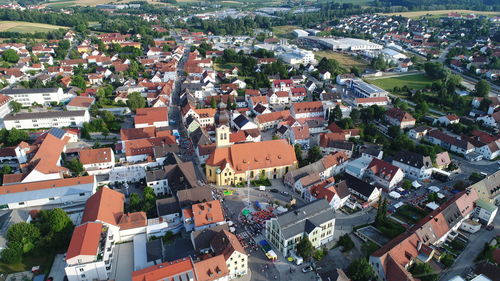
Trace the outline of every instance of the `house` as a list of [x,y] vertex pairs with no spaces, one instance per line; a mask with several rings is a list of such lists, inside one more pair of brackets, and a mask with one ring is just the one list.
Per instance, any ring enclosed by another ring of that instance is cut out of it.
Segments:
[[460,118],[456,115],[452,114],[450,115],[440,116],[439,118],[435,120],[435,123],[438,123],[442,125],[447,126],[453,124],[457,124],[460,122]]
[[478,198],[477,193],[473,190],[468,190],[457,194],[448,201],[440,206],[407,230],[370,255],[369,262],[373,269],[378,280],[416,280],[409,271],[410,265],[420,262],[426,263],[433,258],[434,252],[432,247],[439,246],[445,242],[452,231],[456,231],[465,220],[469,218],[474,209],[474,203]]
[[237,114],[239,115],[234,115],[234,119],[232,120],[232,124],[236,129],[241,130],[247,130],[258,129],[258,126],[254,123],[252,122],[246,117],[242,114]]
[[192,220],[184,220],[184,227],[188,232],[193,230],[198,231],[226,223],[224,215],[221,204],[219,200],[212,200],[212,201],[193,204],[191,208],[184,209],[185,213],[186,211],[192,215]]
[[486,144],[485,144],[478,148],[476,148],[476,152],[480,153],[483,157],[485,159],[492,160],[500,156],[500,139],[498,140],[492,141]]
[[138,108],[135,115],[134,120],[135,128],[141,128],[153,126],[156,127],[166,127],[169,125],[168,118],[168,107],[155,107],[153,108]]
[[79,159],[82,164],[84,169],[91,175],[106,173],[115,166],[115,160],[114,153],[112,149],[108,147],[104,148],[92,149],[84,149],[79,152]]
[[406,177],[411,179],[415,179],[422,180],[430,178],[432,171],[432,159],[428,156],[423,156],[419,154],[413,152],[405,151],[400,151],[393,157],[392,164],[402,169]]
[[153,189],[157,196],[162,196],[166,194],[175,194],[178,190],[194,188],[198,186],[196,174],[194,169],[193,162],[181,162],[163,166],[161,169],[146,171],[146,184]]
[[345,153],[341,152],[337,152],[325,156],[321,159],[315,162],[295,170],[290,171],[285,175],[283,180],[284,184],[292,188],[301,194],[305,191],[301,187],[300,180],[305,177],[310,175],[317,174],[322,181],[338,174],[344,170],[347,163],[348,157]]
[[284,111],[279,111],[258,115],[255,119],[255,121],[258,126],[260,130],[265,131],[272,128],[276,128],[280,122],[284,120],[290,116],[290,111],[288,110],[282,110]]
[[415,126],[416,119],[409,113],[406,112],[400,109],[394,107],[390,109],[385,112],[385,118],[389,124],[393,126],[397,126],[401,129],[409,128]]
[[89,278],[93,280],[108,280],[109,274],[111,267],[110,261],[114,244],[108,237],[111,233],[106,229],[102,223],[96,222],[88,222],[75,227],[66,255],[66,263],[65,272],[69,281],[79,281],[83,278]]
[[475,190],[478,194],[479,198],[487,202],[495,203],[495,199],[500,193],[500,171],[497,171],[476,183],[470,186],[470,188]]
[[92,105],[94,104],[95,100],[95,98],[91,97],[80,96],[76,96],[66,105],[66,109],[69,111],[89,110]]
[[241,182],[245,182],[249,179],[257,179],[262,176],[272,179],[280,178],[284,176],[287,172],[296,168],[298,163],[295,154],[294,148],[284,139],[264,141],[256,143],[252,142],[229,145],[229,128],[216,128],[216,148],[210,155],[206,162],[205,172],[208,182],[214,183],[219,186],[224,185],[236,184]]
[[354,143],[346,141],[345,139],[347,135],[343,133],[320,133],[319,146],[323,154],[328,154],[336,152],[343,152],[350,158],[354,150]]
[[305,145],[309,145],[310,141],[310,133],[309,128],[307,124],[303,124],[305,125],[291,127],[290,138],[291,144],[296,145],[294,144],[298,144],[302,146]]
[[366,173],[369,178],[374,181],[376,185],[380,186],[388,190],[392,190],[403,180],[404,176],[402,169],[387,162],[374,157],[373,159],[366,169]]
[[210,257],[197,262],[194,265],[195,270],[197,278],[196,281],[211,281],[215,280],[220,281],[225,281],[229,280],[229,269],[226,263],[223,255],[215,255],[217,256]]
[[290,102],[290,93],[287,91],[276,91],[278,92],[269,91],[269,92],[267,95],[269,100],[269,104],[273,106],[276,105],[288,105]]
[[205,254],[209,254],[211,251],[211,247],[210,243],[214,238],[217,234],[223,230],[229,231],[229,227],[228,224],[218,225],[213,227],[207,228],[197,231],[192,231],[190,234],[193,247],[196,253]]
[[331,74],[330,72],[325,70],[321,70],[319,73],[319,78],[322,80],[330,80],[331,78]]
[[297,245],[301,239],[307,237],[312,244],[314,248],[318,248],[327,243],[333,240],[335,224],[335,211],[330,206],[327,200],[323,199],[318,199],[296,209],[281,214],[276,217],[266,221],[265,230],[265,238],[286,257],[291,255],[291,252],[295,252]]
[[301,102],[293,103],[290,109],[291,116],[298,120],[319,119],[324,119],[324,110],[323,105],[321,101],[313,101],[311,102]]
[[347,74],[341,74],[337,75],[336,79],[336,83],[340,85],[346,85],[350,84],[352,80],[356,79],[356,78],[355,74],[351,73]]
[[481,121],[486,126],[493,127],[498,127],[500,123],[500,111],[496,111],[496,112],[482,116],[481,116],[476,119],[479,123]]
[[426,136],[428,132],[432,129],[431,127],[423,126],[418,126],[420,127],[412,128],[408,131],[408,136],[413,139],[415,140],[419,140]]
[[290,92],[294,85],[294,84],[293,80],[289,79],[285,79],[287,80],[276,80],[272,81],[272,91],[275,92],[281,91]]
[[86,176],[82,177],[59,179],[41,181],[33,182],[4,185],[0,191],[0,205],[5,206],[9,209],[13,209],[35,207],[44,206],[54,204],[64,204],[70,202],[85,202],[91,195],[95,193],[97,186],[94,176]]
[[365,203],[365,204],[369,204],[377,201],[381,194],[381,188],[377,188],[377,187],[371,184],[357,178],[346,173],[346,177],[345,179],[348,189],[353,196],[359,199]]
[[435,161],[437,168],[442,169],[446,169],[451,163],[451,159],[448,153],[447,151],[436,154],[436,158]]
[[229,271],[229,279],[234,279],[246,275],[248,272],[248,256],[245,251],[241,244],[236,236],[230,232],[226,230],[222,230],[211,240],[210,244],[211,248],[215,255],[223,257],[226,263],[226,265]]
[[479,219],[479,222],[484,225],[490,225],[493,221],[498,211],[498,207],[495,205],[488,202],[484,200],[477,200],[476,202],[476,206],[474,210],[474,216]]
[[84,122],[90,122],[90,115],[88,111],[84,110],[79,110],[77,111],[55,111],[33,112],[19,113],[6,115],[3,120],[5,128],[9,130],[13,128],[20,129],[31,129],[52,128],[75,127],[82,127]]
[[304,199],[309,202],[321,199],[327,200],[331,208],[336,210],[344,206],[350,197],[350,193],[344,180],[336,185],[333,178],[329,178],[319,183],[314,185],[304,192]]
[[59,103],[65,102],[71,99],[74,95],[68,93],[64,93],[62,88],[34,88],[30,89],[5,89],[0,92],[2,94],[13,98],[16,102],[20,103],[24,106],[31,106],[34,104],[46,105],[50,105],[52,102]]

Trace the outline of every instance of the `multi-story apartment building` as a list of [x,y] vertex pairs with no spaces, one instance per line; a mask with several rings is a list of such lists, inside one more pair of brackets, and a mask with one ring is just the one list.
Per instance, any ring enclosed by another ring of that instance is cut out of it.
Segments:
[[33,89],[7,89],[0,92],[1,94],[12,97],[16,102],[20,103],[24,106],[30,106],[34,104],[47,105],[53,102],[58,103],[68,101],[75,95],[73,94],[64,93],[63,88],[35,88]]
[[31,129],[52,128],[75,127],[82,127],[84,122],[90,122],[90,115],[88,111],[56,111],[36,112],[24,113],[10,114],[4,117],[3,121],[5,128],[9,130],[13,128],[20,129]]

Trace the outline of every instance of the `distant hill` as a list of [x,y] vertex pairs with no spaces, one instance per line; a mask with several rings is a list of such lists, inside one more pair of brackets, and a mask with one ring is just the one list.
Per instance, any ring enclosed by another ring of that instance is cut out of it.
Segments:
[[493,9],[498,11],[500,8],[500,2],[497,0],[378,0],[381,2],[390,4],[392,6],[400,6],[407,7],[410,9],[429,9],[435,7],[452,7],[456,8],[463,7],[461,8],[484,10],[489,10]]

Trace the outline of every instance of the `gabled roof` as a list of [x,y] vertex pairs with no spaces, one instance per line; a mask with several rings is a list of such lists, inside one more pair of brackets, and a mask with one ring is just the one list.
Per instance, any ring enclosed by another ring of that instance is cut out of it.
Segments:
[[146,281],[169,280],[173,280],[174,277],[179,278],[175,280],[197,280],[194,271],[194,265],[191,258],[187,257],[174,261],[166,262],[136,271],[132,272],[132,281]]
[[101,163],[114,162],[115,160],[113,156],[113,152],[111,148],[107,147],[103,148],[93,149],[85,149],[80,151],[79,154],[80,158],[80,162],[84,165]]
[[397,173],[397,172],[401,170],[400,168],[389,163],[385,161],[381,160],[377,158],[373,158],[373,159],[370,163],[367,168],[369,170],[375,175],[380,178],[381,178],[390,182],[394,177]]
[[98,252],[99,248],[99,243],[101,238],[101,234],[103,225],[100,223],[89,222],[78,226],[74,229],[72,236],[66,255],[66,260],[79,256],[83,255],[88,256],[96,256]]
[[124,212],[124,202],[125,198],[124,194],[110,189],[106,187],[103,187],[89,198],[86,203],[82,219],[82,223],[87,222],[91,222],[98,221],[108,223],[114,225],[118,225],[120,219]]
[[196,270],[197,281],[210,281],[217,280],[229,274],[229,270],[227,266],[223,255],[219,255],[200,261],[194,264],[195,272]]
[[212,240],[210,244],[212,249],[216,255],[222,255],[226,261],[231,257],[232,253],[236,251],[242,254],[246,255],[245,251],[238,239],[235,235],[226,230],[221,230]]

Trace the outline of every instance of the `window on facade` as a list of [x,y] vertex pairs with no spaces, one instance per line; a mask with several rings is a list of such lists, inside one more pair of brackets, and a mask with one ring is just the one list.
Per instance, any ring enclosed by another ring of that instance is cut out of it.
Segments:
[[84,193],[80,193],[79,196],[84,196],[86,194]]
[[26,203],[24,202],[19,202],[18,204],[20,205],[24,205]]

